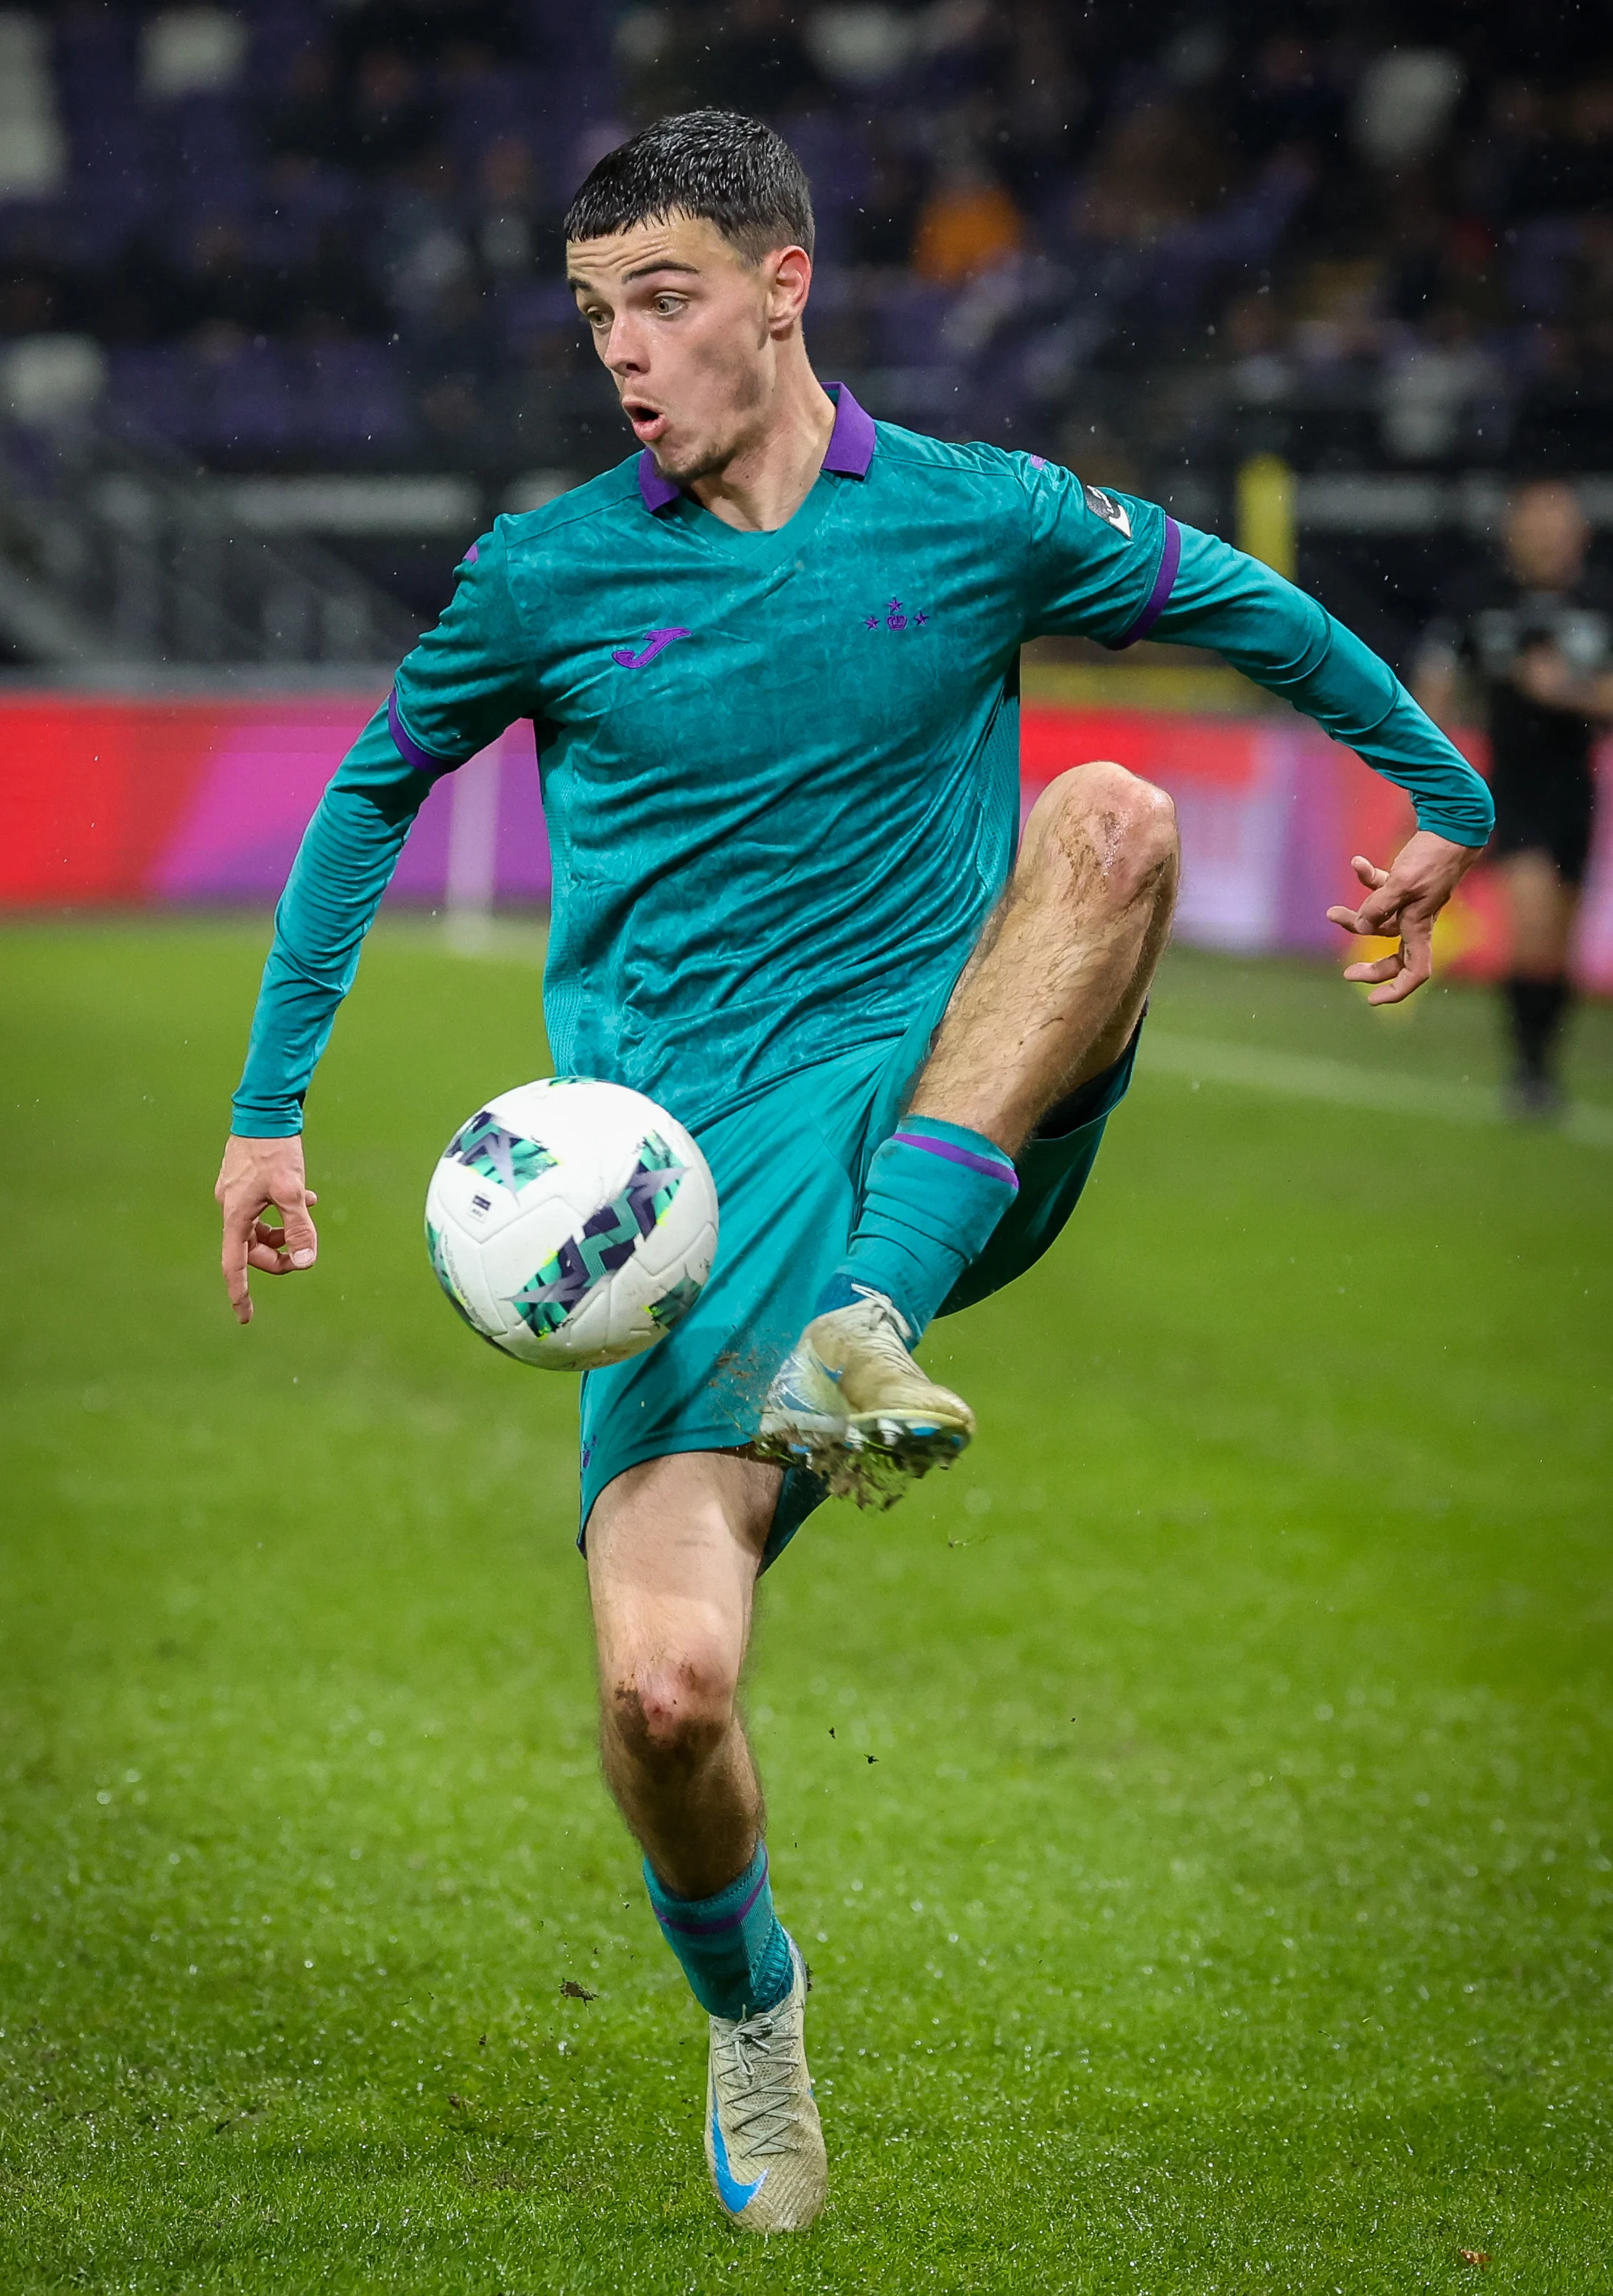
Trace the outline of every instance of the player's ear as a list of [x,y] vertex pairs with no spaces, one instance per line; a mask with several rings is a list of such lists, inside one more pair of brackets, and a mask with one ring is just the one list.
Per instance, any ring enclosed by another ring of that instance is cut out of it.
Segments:
[[769,252],[762,260],[767,281],[766,296],[769,328],[774,334],[783,334],[800,321],[808,297],[812,275],[812,259],[805,249],[796,244]]

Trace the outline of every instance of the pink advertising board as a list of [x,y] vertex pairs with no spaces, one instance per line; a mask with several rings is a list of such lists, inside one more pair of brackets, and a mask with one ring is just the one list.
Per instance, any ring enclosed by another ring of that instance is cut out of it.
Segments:
[[[380,699],[373,694],[272,699],[108,698],[23,693],[0,700],[0,905],[14,909],[269,903],[278,893],[320,791]],[[1179,935],[1189,942],[1243,951],[1337,949],[1325,906],[1349,895],[1348,855],[1359,849],[1386,858],[1411,826],[1406,801],[1348,753],[1297,719],[1028,705],[1023,712],[1022,770],[1026,803],[1059,771],[1095,756],[1112,757],[1171,791],[1183,824],[1184,869]],[[389,899],[440,906],[471,851],[471,876],[504,905],[542,906],[550,895],[550,865],[531,725],[520,722],[469,768],[434,789],[410,838]],[[1504,916],[1498,890],[1482,869],[1469,879],[1441,935],[1441,961],[1457,970],[1490,975],[1505,963]],[[1579,969],[1585,987],[1613,994],[1613,803],[1606,806],[1580,932]],[[1601,760],[1604,779],[1613,783],[1613,745]]]

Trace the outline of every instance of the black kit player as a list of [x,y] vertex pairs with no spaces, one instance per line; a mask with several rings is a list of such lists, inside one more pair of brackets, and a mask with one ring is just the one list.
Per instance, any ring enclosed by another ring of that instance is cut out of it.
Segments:
[[1594,821],[1593,751],[1601,726],[1613,717],[1613,579],[1587,562],[1589,522],[1570,485],[1552,480],[1519,486],[1511,496],[1499,559],[1471,570],[1453,586],[1424,639],[1414,681],[1417,696],[1437,723],[1451,724],[1464,671],[1479,690],[1490,739],[1496,824],[1491,848],[1506,876],[1511,914],[1511,970],[1504,985],[1513,1046],[1512,1104],[1521,1115],[1551,1115],[1561,1105],[1557,1055],[1571,989],[1569,965],[1573,930],[1592,849]]

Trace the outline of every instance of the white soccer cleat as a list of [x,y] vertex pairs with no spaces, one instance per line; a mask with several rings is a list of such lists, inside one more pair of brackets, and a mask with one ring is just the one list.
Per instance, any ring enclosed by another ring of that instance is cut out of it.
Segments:
[[737,2021],[711,2016],[705,2136],[706,2157],[719,2202],[728,2219],[749,2232],[766,2233],[806,2230],[822,2211],[827,2191],[827,2158],[805,2053],[803,2027],[807,1983],[805,1964],[791,1941],[791,1989],[775,2007]]
[[821,1474],[836,1495],[854,1497],[859,1505],[888,1506],[933,1465],[950,1466],[975,1434],[974,1414],[962,1398],[930,1380],[908,1351],[909,1326],[888,1298],[859,1286],[856,1300],[813,1319],[774,1382],[765,1406],[757,1447],[763,1456]]

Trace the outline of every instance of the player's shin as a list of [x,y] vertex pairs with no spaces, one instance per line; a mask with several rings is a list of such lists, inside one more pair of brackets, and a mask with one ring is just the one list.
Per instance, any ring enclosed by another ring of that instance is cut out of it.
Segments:
[[985,1136],[939,1118],[905,1118],[872,1159],[859,1218],[847,1257],[834,1272],[817,1306],[818,1315],[847,1306],[864,1292],[877,1292],[895,1303],[916,1342],[968,1266],[979,1255],[1018,1190],[1013,1160]]
[[752,1858],[734,1882],[704,1899],[681,1898],[667,1889],[646,1858],[643,1870],[651,1905],[663,1934],[682,1967],[697,2000],[709,2014],[734,2021],[774,2007],[790,1989],[792,1972],[789,1940],[774,1908],[766,1847],[759,1842]]

